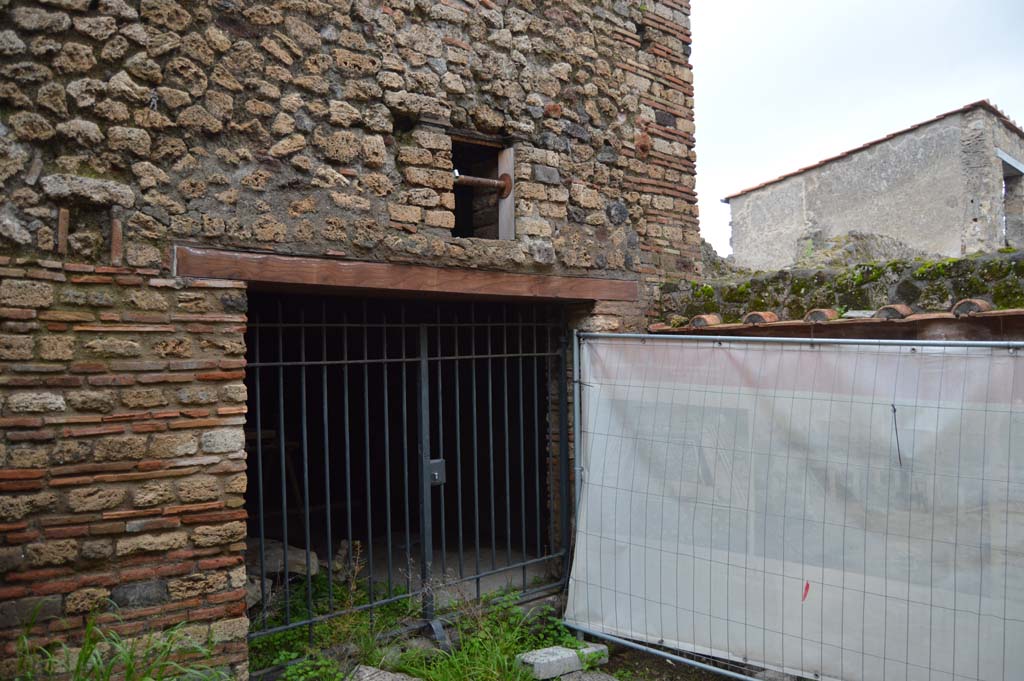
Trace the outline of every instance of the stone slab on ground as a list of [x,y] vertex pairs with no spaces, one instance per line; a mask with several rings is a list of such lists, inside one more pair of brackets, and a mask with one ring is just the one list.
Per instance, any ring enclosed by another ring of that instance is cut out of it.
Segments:
[[418,681],[413,677],[398,673],[389,672],[375,668],[366,666],[358,666],[355,670],[350,678],[354,681]]
[[529,669],[533,677],[540,680],[557,678],[568,674],[583,671],[583,659],[587,659],[592,664],[602,664],[608,661],[608,653],[607,646],[600,644],[590,644],[579,650],[575,650],[560,646],[551,647],[528,652],[517,656],[517,662]]
[[571,673],[560,678],[560,681],[617,681],[614,676],[598,671],[582,671]]

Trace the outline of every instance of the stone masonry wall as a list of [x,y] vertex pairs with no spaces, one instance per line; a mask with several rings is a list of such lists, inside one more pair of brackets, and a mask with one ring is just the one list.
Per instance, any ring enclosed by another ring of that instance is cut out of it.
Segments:
[[244,293],[236,282],[186,282],[163,278],[154,270],[41,262],[25,265],[0,256],[0,575],[0,679],[12,674],[14,640],[27,618],[37,617],[33,633],[40,642],[57,639],[72,644],[87,612],[108,610],[108,599],[118,605],[119,624],[110,613],[99,618],[126,636],[188,622],[190,635],[217,642],[217,663],[245,660],[244,544],[246,468],[242,426],[245,412],[244,360]]
[[[0,181],[5,182],[0,209],[0,242],[19,253],[62,253],[91,263],[109,249],[111,208],[124,212],[125,259],[129,266],[166,268],[174,241],[334,257],[540,273],[642,278],[647,284],[643,303],[623,319],[598,322],[638,326],[664,275],[696,277],[700,259],[694,188],[692,80],[689,64],[689,5],[682,0],[651,2],[554,2],[307,0],[200,2],[97,0],[0,0]],[[516,149],[516,240],[455,239],[450,129],[506,138]],[[69,209],[66,245],[61,237],[58,209]]]
[[[639,279],[643,295],[637,304],[601,302],[572,314],[582,329],[640,329],[656,311],[662,283],[700,275],[694,171],[689,5],[685,0],[631,1],[371,0],[139,0],[0,0],[0,645],[7,665],[22,617],[39,609],[35,636],[74,641],[88,611],[114,600],[126,635],[183,622],[218,642],[218,659],[245,675],[244,547],[245,289],[241,283],[174,279],[173,246],[178,243],[302,255],[545,274]],[[451,131],[504,138],[515,150],[515,240],[455,239]]]

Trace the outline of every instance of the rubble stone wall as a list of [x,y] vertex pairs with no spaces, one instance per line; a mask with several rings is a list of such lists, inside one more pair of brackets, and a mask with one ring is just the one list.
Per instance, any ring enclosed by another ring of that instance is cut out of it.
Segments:
[[[86,613],[109,598],[120,604],[126,634],[186,621],[214,634],[222,659],[245,673],[243,566],[245,459],[242,449],[245,295],[242,283],[180,280],[172,277],[173,244],[528,273],[638,279],[643,291],[639,303],[600,303],[581,313],[581,327],[604,330],[639,329],[656,310],[662,282],[698,276],[700,259],[694,179],[692,78],[689,63],[689,5],[685,0],[629,1],[380,0],[217,0],[0,0],[0,626],[5,660],[24,614],[39,612],[35,635],[73,641]],[[515,240],[455,239],[451,132],[503,139],[515,149]]]

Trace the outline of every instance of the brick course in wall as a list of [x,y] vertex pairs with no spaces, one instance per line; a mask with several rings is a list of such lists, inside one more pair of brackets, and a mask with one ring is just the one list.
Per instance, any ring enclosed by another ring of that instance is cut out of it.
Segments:
[[[220,655],[245,674],[243,567],[245,461],[243,448],[245,288],[238,282],[175,279],[174,245],[548,275],[638,280],[642,294],[636,303],[600,301],[571,313],[576,327],[595,330],[637,330],[657,311],[662,283],[700,275],[688,2],[508,2],[489,0],[279,0],[267,2],[0,0],[0,622],[9,654],[19,616],[39,605],[37,636],[74,638],[87,612],[108,597],[120,604],[127,633],[188,620],[222,638]],[[498,139],[515,148],[515,238],[505,241],[455,238],[452,132]]]
[[113,600],[119,611],[98,618],[125,636],[188,622],[190,635],[214,637],[219,662],[243,663],[245,659],[244,543],[246,468],[242,425],[245,417],[244,354],[245,296],[243,284],[208,280],[190,282],[163,277],[153,269],[36,262],[0,257],[0,574],[0,615],[2,646],[0,676],[10,675],[20,625],[35,615],[34,637],[41,642],[55,639],[72,643],[85,615]]

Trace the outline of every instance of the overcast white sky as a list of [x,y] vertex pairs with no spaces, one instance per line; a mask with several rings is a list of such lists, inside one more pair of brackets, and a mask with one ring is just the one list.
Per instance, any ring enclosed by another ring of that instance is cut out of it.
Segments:
[[702,235],[723,255],[729,253],[729,210],[720,198],[979,99],[988,99],[1019,123],[1024,123],[1024,0],[692,0],[692,17],[699,193]]

